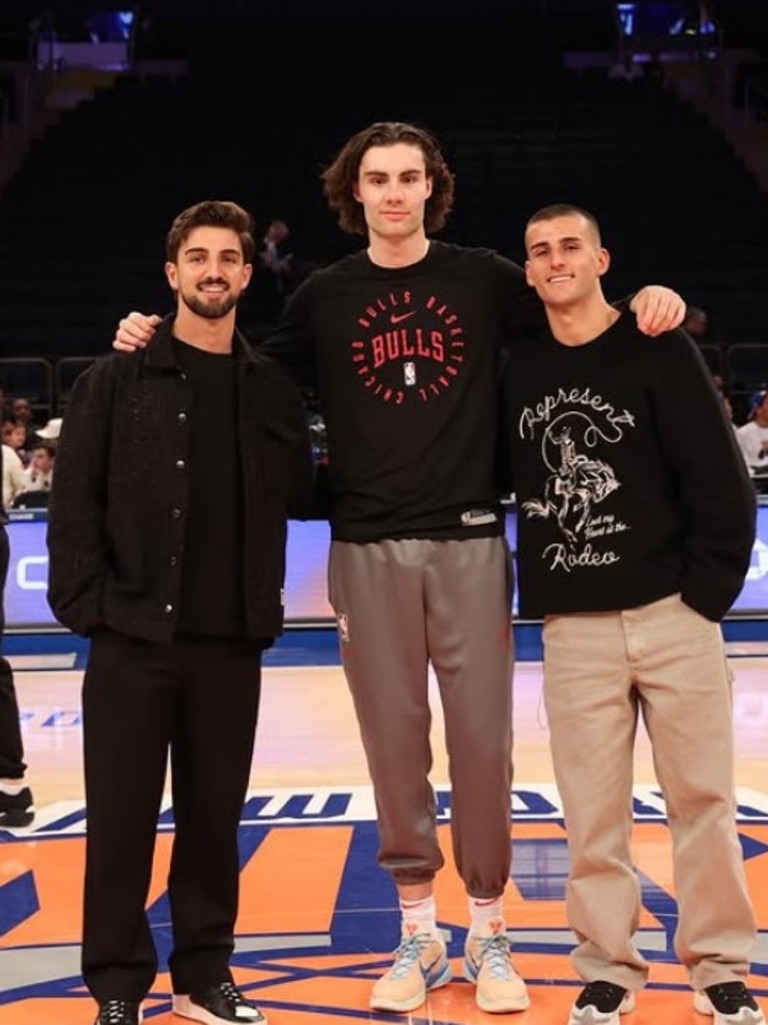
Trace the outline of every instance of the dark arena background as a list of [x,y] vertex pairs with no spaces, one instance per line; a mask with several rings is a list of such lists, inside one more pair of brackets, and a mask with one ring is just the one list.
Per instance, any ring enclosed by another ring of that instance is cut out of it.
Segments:
[[[47,4],[0,2],[0,380],[6,403],[26,397],[37,425],[66,415],[67,396],[77,375],[110,347],[117,323],[130,310],[166,312],[170,302],[162,273],[164,233],[177,211],[202,198],[231,198],[253,211],[259,232],[278,217],[288,224],[298,278],[360,245],[340,232],[321,195],[319,173],[348,135],[374,120],[413,120],[437,133],[457,181],[455,208],[441,239],[493,247],[520,263],[526,216],[546,203],[569,201],[596,212],[615,263],[605,279],[608,297],[621,298],[645,283],[668,284],[707,315],[697,342],[739,425],[748,417],[751,396],[768,386],[768,47],[765,2],[662,3],[549,0],[150,0],[140,5],[73,2]],[[233,965],[237,982],[276,1024],[398,1020],[368,1009],[369,991],[398,942],[398,905],[389,877],[376,867],[375,809],[326,595],[327,522],[291,522],[286,586],[288,629],[267,657],[250,792],[241,823],[241,907]],[[79,973],[84,836],[80,688],[87,643],[58,627],[47,606],[46,510],[20,505],[10,511],[11,568],[6,593],[5,653],[14,667],[36,817],[27,829],[0,828],[0,1025],[85,1025],[96,1013]],[[513,865],[506,906],[518,967],[529,984],[533,1005],[513,1018],[518,1025],[557,1025],[581,988],[567,957],[573,943],[563,906],[568,860],[562,812],[552,773],[541,691],[540,623],[516,621]],[[746,585],[723,625],[731,667],[737,748],[738,827],[760,930],[749,985],[768,1012],[768,505],[760,505],[756,543]],[[633,853],[644,899],[637,943],[652,964],[650,981],[626,1025],[705,1025],[671,947],[677,912],[665,807],[655,779],[647,737],[641,730],[637,745]],[[452,861],[448,832],[451,804],[440,704],[432,681],[434,771],[446,865],[437,882],[438,907],[457,978],[410,1017],[440,1025],[473,1025],[487,1020],[460,974],[467,902]],[[169,907],[165,887],[174,824],[169,795],[161,819],[148,907],[161,959],[169,950]],[[170,986],[164,960],[144,1012],[147,1022],[171,1025]],[[237,314],[254,338],[269,332],[271,311],[256,294]],[[307,395],[317,461],[325,458],[322,415]],[[514,551],[517,513],[511,502],[506,530]]]

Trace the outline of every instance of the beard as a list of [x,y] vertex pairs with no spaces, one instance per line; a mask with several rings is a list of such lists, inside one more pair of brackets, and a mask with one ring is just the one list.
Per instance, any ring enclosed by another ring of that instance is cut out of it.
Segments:
[[[197,291],[179,292],[179,296],[182,302],[194,313],[206,319],[220,319],[226,316],[237,304],[240,295],[228,291],[218,296],[203,296]],[[220,282],[205,282],[203,284],[217,284]]]

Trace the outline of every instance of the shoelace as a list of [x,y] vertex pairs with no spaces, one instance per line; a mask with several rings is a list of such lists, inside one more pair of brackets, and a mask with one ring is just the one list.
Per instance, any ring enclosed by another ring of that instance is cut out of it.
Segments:
[[101,1022],[109,1023],[109,1025],[121,1025],[130,1017],[131,1011],[136,1005],[127,1001],[114,999],[105,1002],[101,1005],[99,1018]]
[[407,976],[415,963],[419,960],[422,953],[426,946],[431,940],[430,935],[416,935],[403,939],[400,945],[395,952],[395,960],[391,972],[393,978],[399,979]]
[[233,1008],[242,1007],[252,1007],[251,1003],[243,997],[243,996],[233,983],[228,981],[220,984],[217,988],[223,997]]
[[505,934],[501,933],[481,940],[480,962],[487,964],[490,974],[497,979],[507,980],[512,977],[512,970],[509,957],[509,941]]

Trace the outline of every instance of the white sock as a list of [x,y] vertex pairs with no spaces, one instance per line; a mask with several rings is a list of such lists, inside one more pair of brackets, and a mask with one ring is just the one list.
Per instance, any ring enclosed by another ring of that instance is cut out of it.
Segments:
[[468,901],[470,918],[470,933],[476,933],[488,932],[489,922],[504,922],[503,896],[490,899],[481,899],[469,897]]
[[27,784],[23,781],[17,784],[13,784],[6,782],[0,782],[0,792],[4,793],[10,796],[16,796],[21,793]]
[[403,934],[421,933],[426,932],[438,938],[440,934],[436,922],[436,902],[434,896],[431,895],[425,898],[417,900],[407,900],[403,898],[399,898]]

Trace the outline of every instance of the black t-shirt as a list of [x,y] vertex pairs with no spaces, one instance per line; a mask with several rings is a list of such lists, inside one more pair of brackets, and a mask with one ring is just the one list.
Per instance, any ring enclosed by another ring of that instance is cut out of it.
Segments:
[[245,635],[243,576],[243,499],[238,427],[238,407],[235,357],[230,354],[214,354],[174,339],[176,359],[194,389],[190,414],[189,493],[178,624],[178,633],[218,637],[240,637]]
[[365,542],[408,537],[460,538],[497,535],[503,532],[496,443],[498,423],[498,377],[500,354],[508,343],[544,327],[543,308],[518,266],[489,249],[466,249],[432,241],[425,259],[404,268],[381,268],[362,251],[312,275],[292,294],[277,332],[265,343],[265,350],[305,383],[316,387],[328,431],[332,537],[342,541]]

